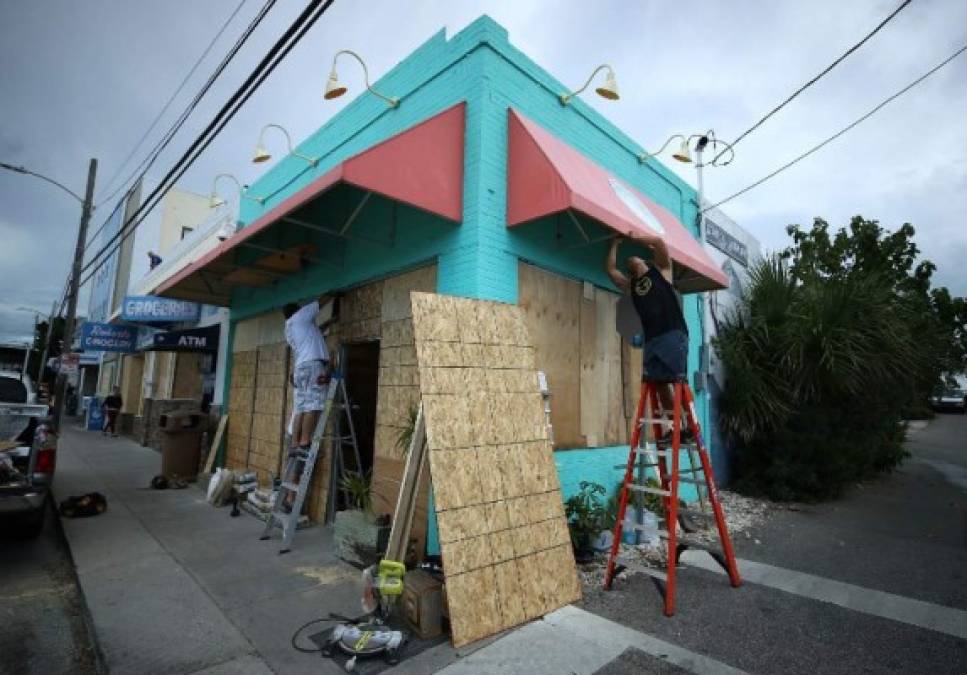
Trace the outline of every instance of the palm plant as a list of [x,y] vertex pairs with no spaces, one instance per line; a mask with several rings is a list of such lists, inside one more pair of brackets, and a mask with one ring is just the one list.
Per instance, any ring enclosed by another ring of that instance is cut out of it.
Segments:
[[810,499],[836,493],[844,484],[871,472],[892,467],[902,456],[898,431],[904,397],[898,396],[924,366],[924,356],[915,335],[909,305],[897,297],[891,284],[876,274],[793,277],[782,258],[776,255],[754,265],[745,297],[723,323],[715,346],[729,374],[721,407],[723,429],[743,444],[739,456],[739,486],[777,498]]
[[371,511],[372,502],[371,499],[371,472],[364,473],[353,471],[347,471],[343,475],[340,481],[340,488],[348,494],[354,507],[367,513]]

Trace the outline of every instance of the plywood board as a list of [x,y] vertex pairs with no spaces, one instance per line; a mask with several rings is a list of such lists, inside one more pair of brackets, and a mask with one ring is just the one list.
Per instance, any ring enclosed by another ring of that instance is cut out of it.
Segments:
[[[521,309],[504,304],[414,292],[412,306],[419,383],[426,419],[426,433],[442,557],[447,576],[448,598],[454,644],[459,646],[547,613],[580,597],[580,588],[570,581],[577,578],[566,525],[552,449],[547,436],[535,367],[535,355]],[[564,576],[563,589],[557,587],[555,579]],[[545,578],[550,567],[557,567],[549,579]]]
[[621,339],[615,328],[615,318],[619,295],[594,287],[592,300],[583,299],[581,305],[581,332],[580,336],[581,352],[581,431],[588,447],[610,446],[626,442],[625,423],[622,404],[621,353]]
[[531,265],[520,263],[518,268],[519,304],[524,316],[527,329],[532,337],[537,368],[545,372],[551,394],[551,417],[557,447],[584,447],[584,436],[581,432],[580,324],[582,294],[579,282],[545,272]]

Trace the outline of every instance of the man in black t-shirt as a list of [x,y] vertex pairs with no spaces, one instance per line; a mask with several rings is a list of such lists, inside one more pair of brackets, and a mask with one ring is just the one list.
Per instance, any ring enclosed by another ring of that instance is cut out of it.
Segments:
[[657,388],[662,408],[667,414],[673,410],[674,403],[672,383],[686,381],[688,338],[687,327],[678,297],[672,283],[672,264],[665,242],[659,237],[629,231],[628,238],[649,248],[653,254],[651,265],[636,255],[626,259],[627,276],[617,268],[617,248],[623,238],[617,235],[612,242],[606,264],[608,275],[617,286],[630,295],[642,325],[644,341],[643,379],[667,385]]

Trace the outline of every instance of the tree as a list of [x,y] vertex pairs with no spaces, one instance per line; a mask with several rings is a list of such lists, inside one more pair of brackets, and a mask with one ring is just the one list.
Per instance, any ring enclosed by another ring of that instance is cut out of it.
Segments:
[[930,279],[935,267],[928,261],[920,261],[911,224],[890,233],[875,223],[855,216],[848,227],[831,234],[828,223],[817,218],[810,230],[788,227],[794,245],[754,266],[744,301],[724,322],[715,345],[728,371],[721,420],[727,433],[740,442],[737,487],[781,499],[817,499],[836,494],[849,482],[893,467],[902,459],[902,420],[925,406],[926,396],[944,372],[964,368],[965,300],[951,297],[946,289],[930,289]]
[[[36,325],[33,345],[28,368],[28,372],[34,375],[37,381],[41,381],[40,374],[41,365],[39,361],[47,341],[48,321],[43,321]],[[47,355],[48,359],[60,356],[62,349],[65,323],[63,317],[54,317],[53,326],[53,340]],[[44,364],[45,371],[43,381],[53,382],[56,374]]]

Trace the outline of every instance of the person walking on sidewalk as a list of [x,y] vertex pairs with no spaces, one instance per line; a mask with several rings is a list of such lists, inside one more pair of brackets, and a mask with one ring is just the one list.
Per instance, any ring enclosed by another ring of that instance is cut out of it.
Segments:
[[332,300],[331,296],[326,294],[302,307],[295,303],[286,304],[283,308],[285,319],[285,337],[294,354],[294,369],[292,379],[294,387],[294,410],[295,416],[292,432],[293,445],[303,449],[308,448],[323,408],[330,378],[330,359],[323,333],[336,318],[329,319],[320,326],[315,323],[321,307]]
[[107,435],[109,430],[113,437],[117,436],[116,426],[117,418],[123,405],[123,400],[118,387],[114,387],[111,394],[106,397],[102,405],[102,411],[104,415],[104,425],[102,431],[103,435]]
[[624,263],[629,274],[625,274],[617,268],[617,251],[623,237],[617,236],[613,239],[606,262],[607,273],[614,283],[630,296],[641,322],[644,340],[643,355],[643,380],[666,385],[657,388],[663,413],[670,415],[674,407],[673,383],[686,381],[687,375],[688,332],[681,305],[673,285],[673,266],[664,240],[659,236],[629,231],[628,238],[649,248],[653,255],[650,265],[639,256],[629,256]]

